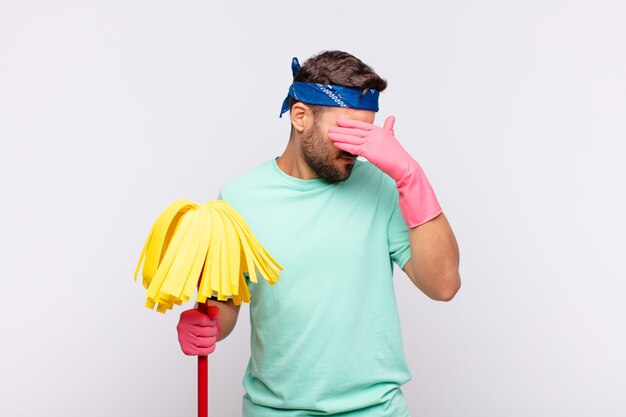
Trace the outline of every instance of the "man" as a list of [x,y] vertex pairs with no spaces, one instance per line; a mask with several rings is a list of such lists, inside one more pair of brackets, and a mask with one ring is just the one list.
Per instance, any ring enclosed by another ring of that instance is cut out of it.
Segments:
[[[393,134],[394,116],[387,117],[383,127],[373,125],[379,97],[387,82],[357,58],[342,51],[327,51],[310,58],[300,67],[296,58],[292,64],[294,79],[280,114],[290,111],[291,135],[283,155],[269,160],[224,186],[219,195],[243,215],[256,237],[284,268],[279,282],[272,287],[263,280],[250,285],[251,355],[244,378],[243,416],[247,417],[302,416],[399,417],[410,416],[400,386],[411,379],[405,360],[392,278],[394,262],[401,267],[418,289],[434,300],[449,301],[460,287],[458,247],[452,231],[419,164],[403,148]],[[236,324],[239,307],[230,301],[209,300],[208,304],[220,307],[220,317],[215,322],[194,309],[182,312],[177,330],[182,350],[189,355],[207,355],[214,351],[216,342],[225,338]]]

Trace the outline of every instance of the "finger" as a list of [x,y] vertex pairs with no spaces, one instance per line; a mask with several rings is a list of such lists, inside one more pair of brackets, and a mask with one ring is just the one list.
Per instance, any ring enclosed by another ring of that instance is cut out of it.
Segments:
[[182,351],[187,355],[207,355],[207,350],[214,349],[217,342],[217,337],[203,339],[191,337],[183,341],[179,340],[181,347]]
[[209,325],[207,326],[190,323],[183,323],[178,324],[176,328],[178,333],[179,337],[189,335],[198,335],[203,337],[218,333],[218,329],[216,325]]
[[202,349],[201,351],[201,355],[199,356],[207,356],[214,352],[216,348],[216,345],[213,345],[207,349]]
[[336,141],[357,145],[362,145],[365,141],[365,139],[361,137],[338,133],[329,133],[328,136],[329,139],[334,142]]
[[194,316],[192,321],[190,321],[191,324],[195,326],[206,327],[211,327],[216,325],[216,320],[213,319],[206,314],[198,312],[198,314]]
[[395,116],[391,115],[390,115],[385,120],[383,128],[386,129],[393,131],[393,129],[395,122]]
[[337,125],[341,127],[347,127],[361,129],[367,131],[371,130],[376,127],[372,124],[357,120],[345,118],[341,118],[337,120]]
[[216,326],[214,327],[197,327],[191,330],[190,333],[198,337],[202,337],[204,338],[214,336],[216,336],[218,331]]
[[351,135],[353,136],[364,137],[368,135],[369,131],[361,129],[356,128],[338,127],[332,126],[334,127],[329,127],[328,132],[331,133],[338,133]]
[[361,156],[361,147],[341,142],[334,142],[333,145],[339,149],[352,154],[355,155]]
[[186,355],[193,356],[207,356],[215,351],[216,347],[216,343],[206,348],[199,348],[192,345],[186,346],[186,348],[182,350]]
[[207,317],[206,316],[206,320],[202,319],[195,321],[192,324],[192,326],[199,327],[215,327],[216,325],[216,321],[214,320],[212,320]]
[[215,344],[217,342],[217,338],[218,337],[214,336],[213,337],[205,338],[193,338],[189,341],[193,346],[197,348],[204,349],[208,348]]

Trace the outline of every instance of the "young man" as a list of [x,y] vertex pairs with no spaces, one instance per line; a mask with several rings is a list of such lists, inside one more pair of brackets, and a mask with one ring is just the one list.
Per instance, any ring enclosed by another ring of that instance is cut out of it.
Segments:
[[[386,82],[356,57],[342,51],[328,51],[312,57],[300,67],[296,58],[292,64],[294,79],[280,114],[290,110],[291,135],[282,156],[268,160],[223,187],[220,196],[244,216],[255,236],[284,268],[278,284],[271,286],[261,279],[250,287],[251,355],[244,378],[243,417],[307,416],[396,417],[410,416],[400,387],[411,379],[405,360],[392,278],[394,262],[401,267],[418,289],[434,300],[449,301],[460,288],[458,247],[454,235],[419,164],[405,151],[393,134],[394,116],[387,117],[383,127],[373,125],[379,95],[386,87]],[[214,351],[216,342],[226,337],[234,328],[240,306],[211,299],[208,303],[220,307],[220,317],[215,322],[194,309],[182,312],[177,330],[182,351],[188,355],[207,355]]]

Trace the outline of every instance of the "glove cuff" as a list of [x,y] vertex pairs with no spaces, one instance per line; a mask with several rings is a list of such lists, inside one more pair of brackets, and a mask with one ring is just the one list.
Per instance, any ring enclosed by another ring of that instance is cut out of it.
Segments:
[[425,175],[420,165],[415,161],[409,168],[406,175],[399,181],[397,181],[397,189],[399,193],[399,208],[409,228],[415,227],[427,222],[441,213],[442,209],[439,204],[432,187]]

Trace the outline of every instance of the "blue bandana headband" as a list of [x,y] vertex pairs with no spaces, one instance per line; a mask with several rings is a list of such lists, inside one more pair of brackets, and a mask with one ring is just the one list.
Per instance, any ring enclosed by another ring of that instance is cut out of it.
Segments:
[[[361,89],[341,86],[316,83],[293,82],[289,88],[288,95],[283,102],[282,108],[279,117],[290,109],[289,102],[290,97],[307,104],[368,110],[376,112],[379,110],[378,103],[379,91],[370,88],[363,96]],[[292,61],[292,71],[294,78],[300,67],[298,60],[295,56]]]

